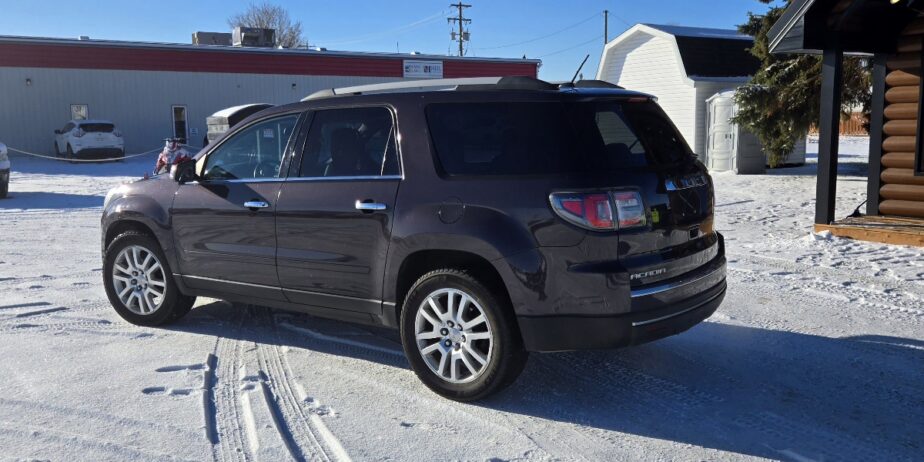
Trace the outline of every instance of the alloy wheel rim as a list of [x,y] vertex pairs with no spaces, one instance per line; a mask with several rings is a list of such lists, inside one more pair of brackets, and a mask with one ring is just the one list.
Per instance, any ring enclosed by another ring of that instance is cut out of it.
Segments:
[[118,297],[124,306],[133,313],[140,315],[149,315],[157,311],[163,303],[166,290],[166,277],[162,264],[154,253],[142,246],[132,245],[122,250],[117,256],[114,262],[112,272],[113,286]]
[[451,383],[466,383],[477,379],[485,370],[492,357],[494,341],[493,329],[483,308],[472,296],[461,290],[449,288],[437,290],[428,295],[418,309],[415,321],[415,339],[418,350],[430,370],[442,379]]

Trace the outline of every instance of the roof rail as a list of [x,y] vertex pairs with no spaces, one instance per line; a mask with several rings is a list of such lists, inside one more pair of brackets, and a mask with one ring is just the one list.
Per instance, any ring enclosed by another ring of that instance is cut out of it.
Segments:
[[608,82],[601,80],[587,79],[589,80],[579,80],[573,84],[575,88],[603,88],[620,89],[624,89],[624,87]]
[[486,77],[400,81],[395,82],[318,90],[300,101],[308,101],[339,96],[371,94],[447,90],[487,90],[491,89],[500,90],[504,89],[517,90],[557,90],[558,86],[535,78],[529,77],[507,76],[509,77]]

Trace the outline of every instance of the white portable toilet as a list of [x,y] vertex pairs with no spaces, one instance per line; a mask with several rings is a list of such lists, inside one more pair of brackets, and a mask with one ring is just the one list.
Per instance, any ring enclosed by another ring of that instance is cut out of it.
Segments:
[[[735,90],[724,90],[707,99],[707,140],[705,165],[712,171],[733,171],[740,174],[760,174],[765,172],[767,161],[758,137],[730,120],[737,114],[737,106],[734,100]],[[806,149],[805,140],[799,140],[786,160],[785,165],[805,165]]]
[[718,93],[707,99],[707,136],[706,157],[705,164],[710,171],[734,171],[740,174],[757,174],[764,173],[766,161],[759,142],[756,136],[731,121],[738,111],[734,100],[735,90],[727,90]]

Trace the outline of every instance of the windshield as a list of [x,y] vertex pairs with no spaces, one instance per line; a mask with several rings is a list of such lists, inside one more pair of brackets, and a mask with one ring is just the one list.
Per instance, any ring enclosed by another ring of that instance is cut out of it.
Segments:
[[428,105],[427,118],[433,143],[442,169],[448,175],[516,175],[570,173],[602,173],[633,168],[670,165],[692,160],[692,156],[683,139],[656,104],[647,102],[596,101],[565,103],[441,103]]

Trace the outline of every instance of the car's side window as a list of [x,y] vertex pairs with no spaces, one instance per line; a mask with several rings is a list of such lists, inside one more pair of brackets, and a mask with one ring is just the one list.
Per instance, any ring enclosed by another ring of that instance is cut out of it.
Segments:
[[75,124],[71,123],[67,123],[62,130],[62,133],[69,133],[75,126]]
[[394,122],[391,111],[383,107],[368,107],[321,110],[316,112],[309,130],[298,177],[314,178],[325,177],[370,177],[399,175],[400,173]]
[[221,180],[275,178],[280,176],[280,169],[284,152],[298,120],[298,115],[288,115],[257,123],[233,135],[208,155],[203,174],[204,180]]

